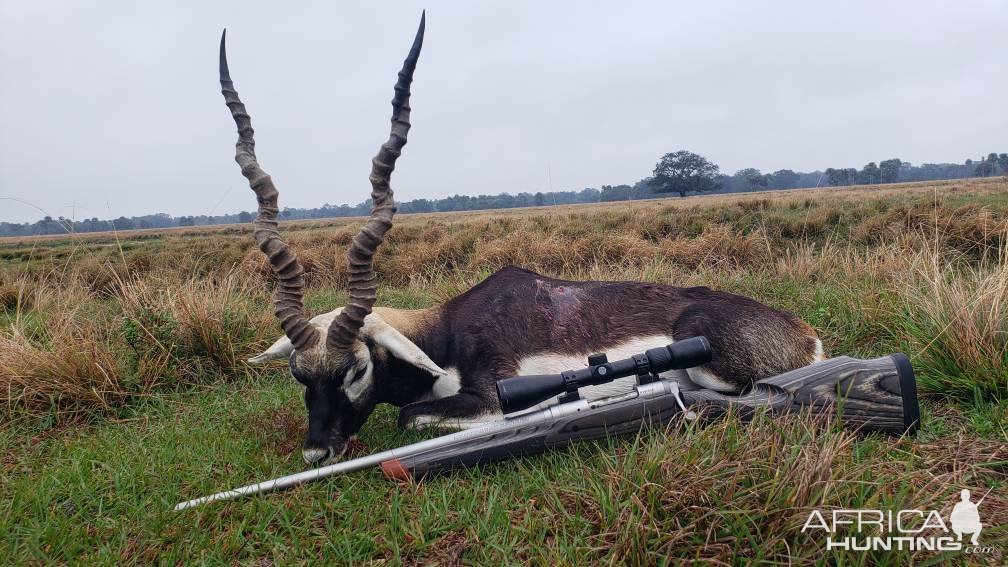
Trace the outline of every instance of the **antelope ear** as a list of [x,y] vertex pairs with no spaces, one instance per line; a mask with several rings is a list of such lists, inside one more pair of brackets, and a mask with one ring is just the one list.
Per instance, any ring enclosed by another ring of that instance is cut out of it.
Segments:
[[274,360],[287,359],[293,350],[293,346],[289,338],[283,336],[265,351],[258,355],[247,360],[248,364],[258,365],[267,363]]
[[387,323],[376,314],[372,313],[366,317],[361,333],[389,351],[396,357],[436,376],[444,375],[448,373],[436,364],[425,352],[396,329]]
[[[247,360],[248,363],[257,365],[267,363],[274,360],[285,359],[289,358],[293,349],[292,342],[285,336],[283,336],[270,347],[262,353]],[[342,311],[342,307],[328,313],[322,314],[312,318],[310,322],[324,333],[333,319]]]

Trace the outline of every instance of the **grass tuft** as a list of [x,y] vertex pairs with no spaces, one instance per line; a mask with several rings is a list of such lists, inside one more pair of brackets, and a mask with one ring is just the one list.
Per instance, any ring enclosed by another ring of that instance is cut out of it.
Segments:
[[904,289],[906,307],[897,327],[907,338],[918,357],[914,361],[920,370],[922,386],[939,395],[964,399],[992,399],[1008,400],[1008,264],[1004,255],[997,262],[963,266],[950,262],[942,262],[935,251],[925,250],[915,268],[917,285],[907,285]]
[[113,409],[125,403],[130,397],[147,393],[145,388],[136,389],[129,387],[139,376],[127,376],[122,373],[116,349],[102,329],[94,324],[72,317],[49,319],[43,332],[28,331],[26,326],[14,326],[0,335],[0,396],[9,414],[15,412],[72,414],[80,411]]

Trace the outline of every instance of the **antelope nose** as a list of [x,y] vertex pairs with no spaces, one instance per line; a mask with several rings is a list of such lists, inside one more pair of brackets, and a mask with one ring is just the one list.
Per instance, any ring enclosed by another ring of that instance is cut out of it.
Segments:
[[329,448],[323,449],[311,448],[309,449],[304,449],[302,454],[305,462],[310,465],[325,461],[327,459],[331,456],[332,450]]

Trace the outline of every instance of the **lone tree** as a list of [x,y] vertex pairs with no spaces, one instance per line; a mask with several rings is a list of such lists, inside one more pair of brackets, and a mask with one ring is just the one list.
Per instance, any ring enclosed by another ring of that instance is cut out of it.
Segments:
[[654,169],[653,176],[649,181],[656,192],[665,193],[678,192],[682,198],[689,192],[705,192],[715,190],[718,186],[716,178],[719,172],[719,167],[702,156],[685,150],[681,150],[663,156]]

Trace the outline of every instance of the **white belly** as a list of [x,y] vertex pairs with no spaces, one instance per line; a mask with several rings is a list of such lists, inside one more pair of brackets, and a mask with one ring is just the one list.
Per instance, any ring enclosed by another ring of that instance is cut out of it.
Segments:
[[[588,367],[587,358],[594,352],[572,353],[544,353],[526,357],[520,361],[518,375],[552,374]],[[633,355],[642,353],[649,349],[664,346],[675,342],[672,337],[665,335],[653,335],[632,339],[600,350],[612,361],[627,358]],[[579,392],[582,397],[590,400],[625,393],[631,390],[636,383],[636,376],[627,376],[605,384],[580,388]],[[662,374],[663,378],[685,379],[685,371],[673,370]],[[556,402],[557,396],[537,405],[534,410]]]
[[[554,374],[587,367],[587,357],[595,352],[569,353],[544,352],[523,358],[519,362],[516,375]],[[599,350],[606,354],[609,360],[618,360],[642,353],[649,349],[664,346],[675,342],[672,337],[665,335],[651,335],[625,341]],[[693,378],[700,386],[722,390],[732,390],[731,386],[723,383],[705,369],[689,369],[692,371],[702,371],[695,377],[683,370],[671,370],[661,374],[662,378],[678,380],[688,389],[697,387],[689,380]],[[582,397],[589,400],[621,394],[630,391],[636,383],[636,376],[627,376],[605,384],[584,387],[579,390]],[[453,395],[459,391],[461,378],[456,368],[446,367],[447,373],[436,380],[426,399],[438,399]],[[538,409],[557,402],[558,396],[546,400],[530,409]]]
[[[519,361],[517,375],[553,374],[588,367],[587,357],[595,352],[567,353],[545,352],[526,357]],[[626,358],[644,352],[649,349],[663,346],[673,343],[675,339],[666,335],[651,335],[622,342],[599,350],[607,355],[608,359],[613,361]],[[627,376],[605,384],[580,388],[579,392],[584,399],[592,400],[622,394],[630,391],[636,384],[636,376]],[[500,418],[500,414],[490,414],[461,420],[457,419],[445,420],[437,416],[418,416],[412,426],[417,427],[432,423],[439,423],[448,427],[464,429],[485,423]],[[438,399],[456,394],[460,388],[460,376],[456,368],[447,366],[446,373],[437,379],[426,399]],[[686,371],[682,370],[671,370],[659,375],[666,379],[676,379],[689,390],[698,387],[691,383]],[[559,396],[555,396],[517,414],[529,412],[557,403]]]

